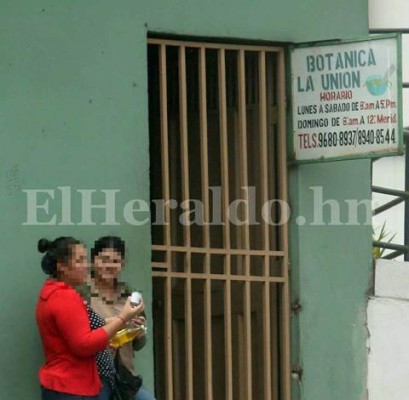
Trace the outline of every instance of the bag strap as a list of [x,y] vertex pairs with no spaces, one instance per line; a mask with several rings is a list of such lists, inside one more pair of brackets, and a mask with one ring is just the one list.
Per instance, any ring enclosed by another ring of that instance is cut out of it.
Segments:
[[119,370],[119,366],[122,365],[122,362],[120,354],[119,349],[117,349],[115,350],[114,361],[114,366],[116,371],[118,371]]

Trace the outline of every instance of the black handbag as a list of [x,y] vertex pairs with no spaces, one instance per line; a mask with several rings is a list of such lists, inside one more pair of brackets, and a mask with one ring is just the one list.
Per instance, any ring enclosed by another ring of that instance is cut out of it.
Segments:
[[135,376],[123,365],[119,352],[120,351],[116,351],[114,362],[116,372],[115,379],[115,386],[112,398],[112,400],[134,400],[135,396],[139,389],[142,385],[142,379],[141,375]]

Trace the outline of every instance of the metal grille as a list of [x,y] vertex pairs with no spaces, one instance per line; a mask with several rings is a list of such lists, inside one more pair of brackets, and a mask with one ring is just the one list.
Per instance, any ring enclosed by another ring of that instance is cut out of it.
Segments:
[[[287,200],[286,175],[284,53],[282,48],[230,45],[149,39],[148,51],[151,178],[151,199],[164,199],[163,207],[153,207],[152,211],[155,373],[156,393],[159,400],[245,400],[257,399],[290,400],[289,334],[289,297],[287,224],[276,224],[287,218],[278,201],[271,202],[268,216],[263,214],[263,206],[271,199]],[[163,217],[163,224],[157,221],[158,214]],[[233,210],[237,220],[232,222]]]

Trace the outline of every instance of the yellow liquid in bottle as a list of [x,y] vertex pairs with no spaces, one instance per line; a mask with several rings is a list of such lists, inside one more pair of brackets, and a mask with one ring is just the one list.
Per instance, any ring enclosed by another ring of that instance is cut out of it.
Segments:
[[137,328],[126,328],[119,331],[117,333],[110,341],[109,344],[112,347],[116,349],[133,340],[145,334],[145,330],[142,326]]

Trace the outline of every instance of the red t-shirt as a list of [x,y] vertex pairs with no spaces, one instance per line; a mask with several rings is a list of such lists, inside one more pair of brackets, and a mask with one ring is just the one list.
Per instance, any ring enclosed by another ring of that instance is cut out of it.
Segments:
[[41,385],[47,389],[60,392],[84,396],[95,396],[101,391],[101,384],[96,365],[95,353],[106,348],[108,341],[108,336],[105,330],[101,328],[91,331],[88,316],[83,300],[74,288],[62,282],[47,280],[41,289],[36,309],[36,318],[44,349],[45,363],[40,369],[39,374]]

